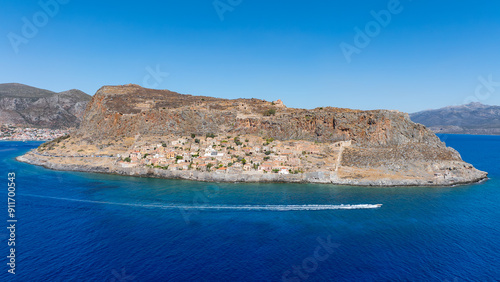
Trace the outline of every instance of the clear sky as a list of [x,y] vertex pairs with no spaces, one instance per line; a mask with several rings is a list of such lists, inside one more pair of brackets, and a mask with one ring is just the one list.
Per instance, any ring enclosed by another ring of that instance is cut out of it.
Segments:
[[460,104],[474,100],[487,104],[500,104],[500,1],[428,1],[420,0],[324,1],[214,0],[140,1],[83,1],[71,0],[13,1],[1,0],[0,21],[0,83],[16,82],[56,91],[78,88],[92,95],[102,86],[131,83],[188,94],[205,95],[226,98],[262,98],[268,100],[282,99],[287,106],[306,108],[329,106],[365,109],[394,109],[409,112]]

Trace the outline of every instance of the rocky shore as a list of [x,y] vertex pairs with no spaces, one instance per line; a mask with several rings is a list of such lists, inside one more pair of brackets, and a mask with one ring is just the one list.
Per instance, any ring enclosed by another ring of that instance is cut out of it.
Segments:
[[207,172],[197,171],[173,171],[156,168],[136,167],[129,168],[116,166],[111,164],[104,165],[82,164],[59,163],[53,162],[48,158],[30,152],[22,156],[16,158],[18,161],[34,165],[42,166],[49,169],[64,171],[73,171],[93,173],[98,173],[122,175],[140,177],[146,177],[170,179],[179,179],[209,182],[230,182],[235,183],[242,182],[265,183],[312,183],[357,186],[376,186],[380,187],[403,186],[448,186],[475,183],[487,179],[487,173],[468,167],[461,167],[460,162],[454,166],[449,168],[455,170],[460,169],[462,175],[448,178],[436,177],[426,179],[424,178],[381,178],[377,179],[365,178],[340,178],[337,172],[325,171],[309,172],[298,174],[263,174],[252,172],[230,173]]

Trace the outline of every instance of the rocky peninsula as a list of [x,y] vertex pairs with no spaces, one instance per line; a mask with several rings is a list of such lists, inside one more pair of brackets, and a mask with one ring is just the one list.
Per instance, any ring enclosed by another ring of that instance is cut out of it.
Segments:
[[458,152],[442,143],[438,137],[423,125],[412,122],[406,113],[384,110],[365,111],[327,107],[309,110],[286,107],[280,100],[272,102],[256,99],[239,99],[231,100],[201,96],[184,95],[166,90],[156,90],[143,88],[137,85],[103,86],[93,97],[86,109],[80,127],[70,134],[46,143],[22,156],[16,158],[20,161],[58,170],[68,170],[138,176],[226,182],[277,182],[322,183],[374,186],[440,186],[472,183],[487,178],[487,173],[478,170],[462,160]]

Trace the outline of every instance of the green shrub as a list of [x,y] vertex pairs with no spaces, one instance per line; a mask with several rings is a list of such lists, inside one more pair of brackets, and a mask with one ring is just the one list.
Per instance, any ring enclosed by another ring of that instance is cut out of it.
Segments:
[[271,108],[272,109],[268,109],[265,113],[264,111],[264,116],[268,116],[275,115],[276,111],[275,109]]
[[240,138],[236,137],[234,139],[235,144],[239,146],[243,144],[239,139]]

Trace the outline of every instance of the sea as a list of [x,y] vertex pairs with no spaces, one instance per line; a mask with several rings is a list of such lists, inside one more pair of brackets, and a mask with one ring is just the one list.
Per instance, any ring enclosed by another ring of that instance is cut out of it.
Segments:
[[[500,136],[438,135],[448,145],[459,151],[464,160],[489,173],[489,179],[481,183],[451,187],[359,187],[307,184],[210,183],[59,171],[17,162],[15,157],[37,147],[41,142],[0,142],[0,168],[1,172],[0,209],[3,219],[0,223],[0,281],[450,281],[500,281]],[[8,196],[16,200],[9,213]]]

